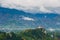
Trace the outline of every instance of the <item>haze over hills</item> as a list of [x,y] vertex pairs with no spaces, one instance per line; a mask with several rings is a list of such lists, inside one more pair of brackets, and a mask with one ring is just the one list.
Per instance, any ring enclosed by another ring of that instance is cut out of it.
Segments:
[[22,28],[20,29],[24,28],[22,29],[29,28],[38,28],[36,27],[41,26],[47,29],[47,28],[51,28],[58,29],[60,28],[60,14],[52,13],[46,13],[42,12],[33,14],[28,12],[24,12],[23,10],[19,10],[6,8],[0,7],[0,28],[13,28],[11,29],[16,28]]

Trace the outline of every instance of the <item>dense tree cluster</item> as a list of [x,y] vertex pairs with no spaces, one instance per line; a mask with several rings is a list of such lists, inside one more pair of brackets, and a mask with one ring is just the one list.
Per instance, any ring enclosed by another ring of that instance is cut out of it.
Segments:
[[46,29],[40,28],[41,29],[38,28],[36,29],[31,29],[23,31],[17,33],[11,32],[10,33],[4,32],[0,32],[0,40],[56,40],[58,39],[54,39],[49,35],[51,34],[49,34],[44,30]]

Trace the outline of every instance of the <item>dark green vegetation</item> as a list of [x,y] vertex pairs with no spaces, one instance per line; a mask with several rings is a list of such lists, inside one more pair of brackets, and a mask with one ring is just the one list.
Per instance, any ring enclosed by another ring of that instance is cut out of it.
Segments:
[[[53,33],[47,33],[45,29],[41,28],[36,28],[38,29],[30,29],[23,31],[15,33],[13,32],[8,32],[10,33],[4,32],[0,32],[0,40],[58,40],[60,36],[58,35],[54,35],[54,37],[51,37],[51,34]],[[58,38],[57,39],[57,37],[58,37]]]

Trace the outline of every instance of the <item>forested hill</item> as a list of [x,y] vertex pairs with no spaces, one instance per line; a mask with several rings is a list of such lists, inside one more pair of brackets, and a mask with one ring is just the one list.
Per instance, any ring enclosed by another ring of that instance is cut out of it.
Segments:
[[35,29],[29,29],[19,32],[16,33],[12,32],[7,33],[5,32],[0,32],[0,40],[57,40],[57,38],[56,37],[52,38],[50,33],[49,35],[44,28],[37,28]]

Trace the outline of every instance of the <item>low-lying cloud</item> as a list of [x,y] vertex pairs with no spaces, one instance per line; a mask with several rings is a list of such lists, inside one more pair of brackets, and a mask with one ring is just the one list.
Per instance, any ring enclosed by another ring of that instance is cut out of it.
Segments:
[[34,19],[29,17],[22,17],[23,20],[32,21],[34,21]]

